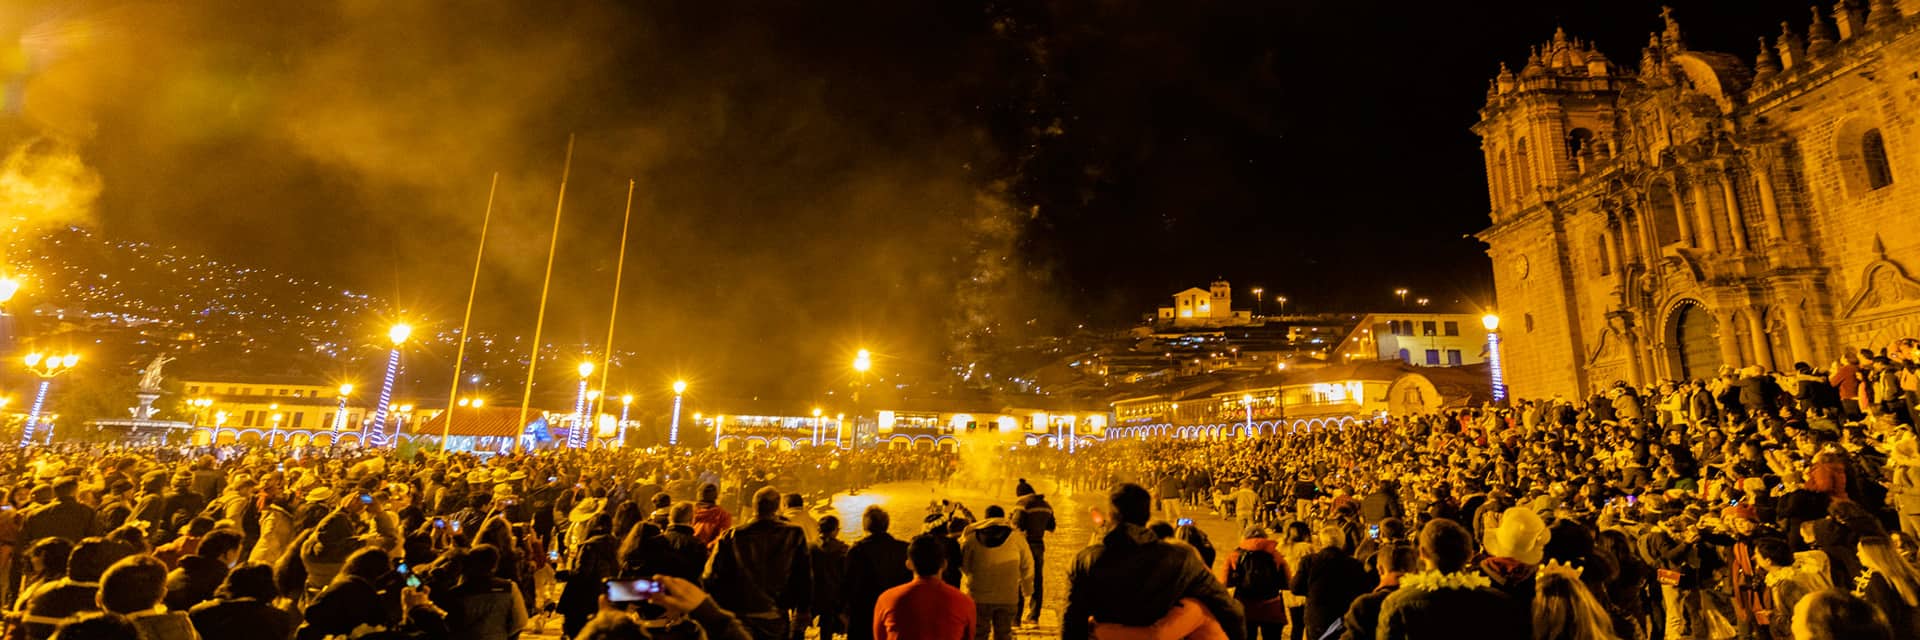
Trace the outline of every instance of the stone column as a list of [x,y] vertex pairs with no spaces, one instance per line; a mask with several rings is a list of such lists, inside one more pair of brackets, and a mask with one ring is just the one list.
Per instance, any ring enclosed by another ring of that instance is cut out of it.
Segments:
[[1732,183],[1731,174],[1723,173],[1717,176],[1717,180],[1721,186],[1732,240],[1735,250],[1743,252],[1748,250],[1748,239],[1744,223]]
[[1753,157],[1753,168],[1766,234],[1766,239],[1770,242],[1784,242],[1784,223],[1779,210],[1771,174],[1772,160],[1772,152],[1762,149]]
[[[1676,173],[1669,191],[1673,201],[1673,209],[1682,244],[1689,247],[1699,247],[1693,228],[1694,224],[1687,216],[1687,207],[1679,192],[1680,188],[1678,180],[1678,174]],[[1660,240],[1656,237],[1656,243]]]
[[1750,309],[1746,315],[1754,357],[1753,363],[1763,368],[1771,370],[1777,368],[1772,360],[1771,346],[1767,336],[1764,319],[1757,309]]
[[1788,336],[1789,347],[1794,360],[1820,366],[1813,361],[1815,357],[1812,347],[1801,306],[1801,300],[1792,300],[1782,305],[1783,318]]
[[1735,330],[1733,312],[1716,310],[1711,312],[1716,322],[1716,334],[1718,350],[1723,364],[1737,368],[1745,366],[1739,354],[1738,338]]
[[1607,225],[1603,235],[1606,245],[1604,250],[1608,252],[1617,286],[1621,287],[1621,292],[1624,296],[1626,281],[1628,274],[1619,236],[1624,230],[1625,221],[1617,218]]
[[1689,189],[1694,205],[1694,217],[1697,222],[1695,233],[1697,247],[1707,252],[1718,252],[1717,237],[1711,215],[1711,208],[1707,200],[1707,193],[1704,185],[1705,174],[1697,174],[1689,182]]

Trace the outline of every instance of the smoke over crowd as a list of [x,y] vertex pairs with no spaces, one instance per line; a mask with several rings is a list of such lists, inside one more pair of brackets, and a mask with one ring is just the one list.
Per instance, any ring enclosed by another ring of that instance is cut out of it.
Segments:
[[15,66],[7,70],[5,196],[14,219],[96,222],[106,231],[323,278],[392,298],[406,314],[448,325],[457,318],[491,173],[502,174],[476,314],[477,328],[500,335],[530,334],[567,136],[577,136],[547,335],[558,345],[597,343],[603,335],[627,179],[637,180],[619,342],[647,356],[649,374],[705,376],[743,393],[790,392],[832,381],[855,344],[873,345],[898,369],[943,370],[1005,318],[1033,318],[1045,267],[1019,254],[1023,205],[995,186],[1016,168],[999,150],[1004,135],[976,110],[1004,111],[1027,97],[1003,94],[990,78],[1005,48],[1022,46],[992,33],[986,13],[976,8],[955,16],[876,3],[854,20],[819,20],[807,4],[554,2],[496,3],[335,0],[311,3],[199,2],[26,2],[0,15]]

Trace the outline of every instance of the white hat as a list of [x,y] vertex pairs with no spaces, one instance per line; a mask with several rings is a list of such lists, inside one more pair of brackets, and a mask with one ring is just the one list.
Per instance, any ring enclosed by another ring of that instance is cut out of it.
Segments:
[[1544,549],[1550,538],[1550,531],[1541,517],[1531,509],[1524,507],[1513,507],[1501,514],[1498,526],[1486,532],[1484,544],[1489,556],[1511,558],[1527,564],[1539,564],[1544,554]]

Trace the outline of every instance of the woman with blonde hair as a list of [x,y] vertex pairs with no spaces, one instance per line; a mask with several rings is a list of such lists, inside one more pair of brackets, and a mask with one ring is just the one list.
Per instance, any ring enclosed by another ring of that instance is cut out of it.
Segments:
[[1612,620],[1606,610],[1581,582],[1579,572],[1559,564],[1543,568],[1536,580],[1536,592],[1532,606],[1533,640],[1617,640]]
[[1857,551],[1863,570],[1857,579],[1855,593],[1881,611],[1897,637],[1908,638],[1920,638],[1920,615],[1915,614],[1920,608],[1920,571],[1897,554],[1887,536],[1869,535],[1859,539]]

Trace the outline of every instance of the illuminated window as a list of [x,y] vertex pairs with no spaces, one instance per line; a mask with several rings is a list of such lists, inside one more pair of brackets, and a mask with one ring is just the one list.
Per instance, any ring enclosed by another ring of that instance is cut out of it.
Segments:
[[1437,332],[1436,322],[1430,321],[1426,321],[1421,323],[1422,336],[1435,336]]
[[243,417],[242,426],[253,426],[256,413],[255,411],[250,410],[245,412]]
[[1459,323],[1455,321],[1448,321],[1443,323],[1443,332],[1445,336],[1460,336]]
[[196,394],[199,390],[199,386],[195,385],[187,386],[187,394]]
[[1458,366],[1463,364],[1462,351],[1457,349],[1449,349],[1447,352],[1447,364],[1450,366]]
[[304,415],[304,412],[294,412],[292,415],[291,427],[296,428],[301,428]]

